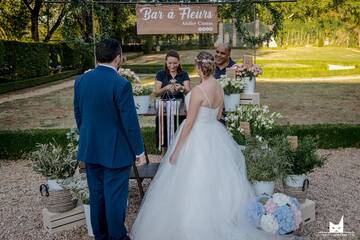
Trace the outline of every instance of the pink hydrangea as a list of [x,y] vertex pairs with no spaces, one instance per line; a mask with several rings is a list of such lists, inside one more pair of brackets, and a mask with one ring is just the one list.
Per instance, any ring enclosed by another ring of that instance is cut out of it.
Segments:
[[277,206],[272,199],[269,199],[266,203],[265,205],[265,209],[268,214],[272,214],[276,211],[277,207]]

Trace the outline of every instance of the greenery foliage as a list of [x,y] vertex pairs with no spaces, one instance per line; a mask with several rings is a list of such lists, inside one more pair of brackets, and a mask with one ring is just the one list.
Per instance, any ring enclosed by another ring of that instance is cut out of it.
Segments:
[[314,170],[314,168],[322,166],[326,160],[326,156],[319,156],[316,152],[317,148],[317,144],[315,138],[310,136],[307,136],[300,140],[298,148],[294,151],[290,151],[288,152],[291,162],[291,167],[289,170],[288,174],[294,174],[296,175],[307,174]]
[[33,162],[33,170],[37,173],[42,174],[42,175],[51,179],[63,179],[69,177],[73,175],[78,164],[74,153],[74,149],[69,147],[65,148],[55,142],[51,142],[44,144],[36,144],[36,149],[28,154],[27,154],[26,158]]
[[252,181],[274,181],[277,179],[282,179],[290,169],[291,165],[290,159],[285,150],[288,148],[288,144],[285,138],[280,137],[276,136],[271,143],[266,141],[261,138],[249,138],[246,143],[245,150],[245,158],[248,178]]

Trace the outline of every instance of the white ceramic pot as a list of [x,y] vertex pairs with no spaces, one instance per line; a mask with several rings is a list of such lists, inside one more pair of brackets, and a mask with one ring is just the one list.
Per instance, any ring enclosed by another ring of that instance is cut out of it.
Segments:
[[305,180],[307,179],[307,176],[304,174],[300,175],[288,175],[285,179],[285,185],[289,186],[290,187],[302,188]]
[[240,94],[232,94],[228,95],[225,95],[224,98],[225,111],[235,111],[237,106],[240,104]]
[[254,77],[243,77],[245,84],[244,89],[244,93],[247,94],[251,94],[255,92],[255,82],[256,78]]
[[148,112],[150,101],[150,96],[148,95],[146,96],[134,96],[134,98],[137,114],[144,114]]
[[60,191],[64,189],[58,184],[56,179],[49,179],[48,181],[47,179],[48,188],[49,186],[49,191]]
[[90,237],[94,237],[94,236],[91,223],[90,207],[91,206],[87,204],[83,204],[85,216],[86,222],[88,233],[88,234]]
[[273,181],[254,181],[253,184],[254,189],[256,196],[264,194],[271,195],[274,193],[274,185],[275,185]]

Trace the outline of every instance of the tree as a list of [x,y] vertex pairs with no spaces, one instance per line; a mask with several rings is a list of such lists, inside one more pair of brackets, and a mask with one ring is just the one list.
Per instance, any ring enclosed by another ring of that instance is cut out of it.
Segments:
[[24,6],[21,0],[15,0],[11,1],[0,1],[0,37],[7,40],[20,40],[27,34],[27,30],[29,23],[29,14],[27,10]]

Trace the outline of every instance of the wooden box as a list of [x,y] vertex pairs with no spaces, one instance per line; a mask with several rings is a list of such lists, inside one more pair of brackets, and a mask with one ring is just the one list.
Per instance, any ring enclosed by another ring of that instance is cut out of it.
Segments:
[[255,105],[259,105],[260,103],[260,95],[259,93],[255,93],[249,94],[241,93],[240,96],[240,104],[243,105],[250,104]]
[[315,202],[311,200],[307,199],[306,199],[304,203],[300,203],[300,210],[302,214],[303,222],[304,225],[306,225],[306,224],[314,221],[315,219]]
[[49,212],[47,208],[44,208],[42,211],[44,228],[50,233],[54,233],[59,231],[68,230],[69,230],[77,226],[80,226],[86,224],[85,216],[84,211],[83,205],[78,205],[77,207],[67,212],[61,213],[55,213]]

